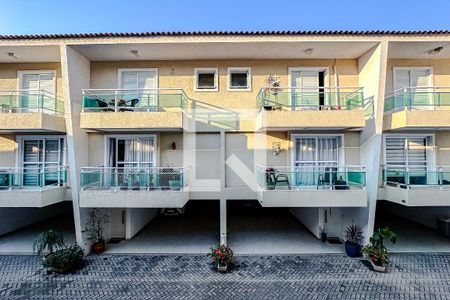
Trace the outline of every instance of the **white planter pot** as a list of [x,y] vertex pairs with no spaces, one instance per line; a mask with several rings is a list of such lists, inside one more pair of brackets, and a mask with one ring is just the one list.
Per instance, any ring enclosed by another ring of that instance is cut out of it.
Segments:
[[227,265],[222,265],[218,264],[218,271],[222,273],[228,272],[227,271]]
[[380,272],[385,273],[386,271],[386,266],[378,266],[373,263],[371,259],[369,259],[370,262],[375,272]]

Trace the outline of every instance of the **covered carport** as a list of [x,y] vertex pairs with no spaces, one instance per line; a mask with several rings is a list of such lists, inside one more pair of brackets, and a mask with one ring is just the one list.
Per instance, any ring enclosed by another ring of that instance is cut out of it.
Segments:
[[398,237],[396,244],[387,243],[387,248],[393,252],[450,252],[450,239],[439,233],[437,217],[441,215],[450,215],[450,207],[410,207],[388,201],[380,200],[377,203],[375,223],[375,228],[387,226],[396,233]]
[[342,244],[332,244],[328,242],[323,242],[307,229],[290,211],[287,207],[272,208],[262,207],[257,201],[247,200],[229,200],[227,205],[228,227],[228,242],[236,254],[290,254],[313,253],[342,253],[344,249]]
[[56,230],[62,233],[66,244],[69,245],[76,242],[75,233],[74,220],[72,208],[72,202],[65,202],[53,205],[43,208],[0,208],[3,223],[0,227],[2,230],[2,234],[0,234],[0,254],[33,254],[33,243],[40,233],[46,230],[51,229]]
[[114,240],[107,244],[106,253],[143,253],[166,254],[204,254],[208,252],[210,247],[218,243],[219,239],[219,218],[220,214],[219,209],[219,200],[191,200],[184,206],[184,213],[171,215],[162,214],[159,209],[156,216],[135,235],[131,239],[118,241]]

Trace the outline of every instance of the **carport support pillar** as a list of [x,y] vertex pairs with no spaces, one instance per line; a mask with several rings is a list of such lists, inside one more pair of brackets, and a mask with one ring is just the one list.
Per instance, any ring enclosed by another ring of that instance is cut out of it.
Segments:
[[227,245],[227,203],[226,199],[221,199],[220,202],[220,244],[223,245]]

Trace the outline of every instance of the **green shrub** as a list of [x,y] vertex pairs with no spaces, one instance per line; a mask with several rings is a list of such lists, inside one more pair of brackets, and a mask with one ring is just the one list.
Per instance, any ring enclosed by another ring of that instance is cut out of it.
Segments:
[[57,250],[64,248],[65,244],[63,236],[60,232],[52,229],[48,229],[39,234],[38,238],[34,242],[33,247],[33,251],[37,253],[38,255],[43,256],[48,255],[53,253]]
[[58,250],[51,254],[47,256],[44,262],[44,266],[51,269],[56,272],[64,274],[76,271],[77,270],[84,266],[84,254],[82,248],[76,244],[74,244],[66,248]]

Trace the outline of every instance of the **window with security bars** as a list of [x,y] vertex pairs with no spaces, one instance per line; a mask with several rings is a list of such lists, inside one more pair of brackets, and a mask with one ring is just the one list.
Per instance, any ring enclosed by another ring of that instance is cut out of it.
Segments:
[[65,142],[65,138],[34,138],[32,139],[23,139],[22,144],[22,165],[23,169],[22,184],[25,186],[46,186],[61,183],[64,176],[63,172],[61,168],[64,164]]
[[431,143],[431,137],[415,137],[386,137],[385,142],[385,164],[386,180],[390,182],[417,184],[427,184],[427,174],[426,172],[429,166],[429,162],[430,158],[427,151],[428,147]]

